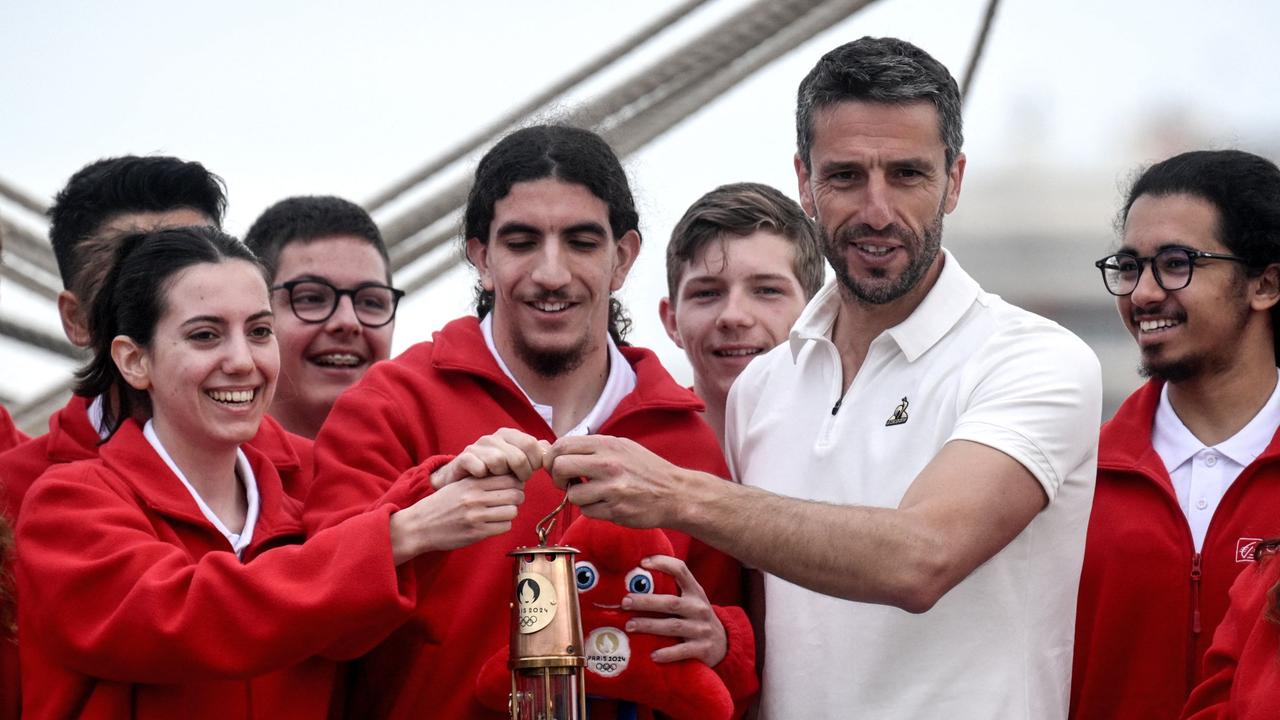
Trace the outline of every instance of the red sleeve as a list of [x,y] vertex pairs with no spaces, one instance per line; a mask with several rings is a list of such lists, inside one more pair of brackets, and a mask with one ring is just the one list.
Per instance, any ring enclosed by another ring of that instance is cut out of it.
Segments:
[[[305,500],[304,520],[309,532],[328,527],[367,509],[385,495],[400,476],[418,464],[413,453],[422,443],[418,433],[422,430],[420,421],[406,421],[402,406],[366,381],[344,392],[335,404],[315,443],[315,478]],[[423,452],[419,457],[427,457],[430,453]]]
[[713,610],[725,629],[727,642],[727,654],[713,669],[724,682],[734,702],[736,710],[735,715],[740,717],[746,701],[752,698],[759,689],[759,685],[755,670],[755,649],[754,634],[748,616],[742,608],[714,606]]
[[0,451],[7,450],[24,442],[30,438],[17,428],[7,410],[0,405]]
[[1238,662],[1251,632],[1260,621],[1264,622],[1268,590],[1278,581],[1280,560],[1274,559],[1255,565],[1240,573],[1230,589],[1230,607],[1214,634],[1212,644],[1205,656],[1201,683],[1193,690],[1182,713],[1184,719],[1204,720],[1233,717],[1231,706],[1231,693]]
[[145,512],[131,494],[116,487],[99,467],[77,463],[52,470],[37,483],[20,519],[18,576],[23,643],[36,643],[54,661],[82,674],[113,680],[150,683],[189,682],[194,675],[231,678],[249,677],[289,666],[316,654],[359,655],[407,619],[417,593],[410,574],[398,575],[391,560],[388,509],[363,515],[308,540],[305,544],[270,548],[243,565],[233,552],[213,551],[193,560],[189,551],[170,537],[175,529]]

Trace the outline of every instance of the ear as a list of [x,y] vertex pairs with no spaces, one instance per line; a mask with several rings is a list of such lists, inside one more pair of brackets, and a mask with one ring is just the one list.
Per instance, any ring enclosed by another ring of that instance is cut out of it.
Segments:
[[467,238],[466,252],[469,262],[477,269],[483,289],[490,292],[494,291],[494,283],[487,262],[488,245],[482,242],[477,238]]
[[794,157],[793,161],[798,183],[800,203],[806,215],[811,218],[816,218],[816,211],[810,183],[810,172],[801,156],[797,153]]
[[1259,277],[1255,279],[1256,286],[1250,298],[1251,308],[1256,311],[1268,311],[1280,301],[1280,264],[1270,264]]
[[944,207],[945,212],[949,214],[956,208],[961,189],[966,163],[966,157],[963,153],[959,153],[948,172],[948,182]]
[[621,289],[630,270],[638,256],[641,244],[641,238],[638,232],[634,230],[630,230],[615,242],[616,263],[613,272],[610,288],[613,293]]
[[662,297],[659,302],[659,315],[662,323],[667,334],[674,344],[681,349],[685,349],[678,330],[676,322],[675,308],[667,297]]
[[127,383],[134,389],[144,391],[150,387],[150,376],[149,359],[145,350],[127,336],[121,335],[114,338],[111,344],[111,357]]
[[68,340],[75,346],[84,348],[91,344],[91,340],[87,325],[87,321],[82,311],[80,302],[76,295],[67,290],[62,290],[57,297],[57,305],[64,332]]

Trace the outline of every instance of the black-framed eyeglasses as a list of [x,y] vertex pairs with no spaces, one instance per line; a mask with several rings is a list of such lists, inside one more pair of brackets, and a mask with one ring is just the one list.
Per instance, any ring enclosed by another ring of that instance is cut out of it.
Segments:
[[300,279],[286,282],[270,288],[274,291],[283,290],[288,292],[291,310],[298,319],[308,323],[319,323],[327,321],[336,310],[342,296],[350,296],[357,320],[365,327],[374,328],[385,326],[394,319],[399,300],[406,294],[402,291],[382,284],[366,283],[353,288],[338,288],[326,281],[315,279]]
[[1160,251],[1153,256],[1137,256],[1130,253],[1116,253],[1095,262],[1095,266],[1100,269],[1107,291],[1116,296],[1129,296],[1137,287],[1144,267],[1150,263],[1155,281],[1164,291],[1173,291],[1185,288],[1190,282],[1196,262],[1202,259],[1225,260],[1247,264],[1247,260],[1231,255],[1201,251],[1178,247],[1170,247]]

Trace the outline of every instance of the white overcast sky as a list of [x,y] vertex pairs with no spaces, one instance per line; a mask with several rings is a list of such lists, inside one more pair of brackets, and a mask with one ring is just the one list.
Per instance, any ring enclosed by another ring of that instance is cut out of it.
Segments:
[[[0,0],[0,176],[47,200],[77,168],[99,157],[128,153],[163,153],[201,161],[226,179],[229,189],[228,230],[240,235],[264,207],[289,194],[332,193],[363,201],[515,104],[597,55],[676,2],[511,1],[251,2]],[[1142,161],[1140,136],[1154,117],[1181,118],[1214,147],[1274,148],[1280,119],[1275,33],[1280,22],[1280,3],[1259,0],[1003,1],[966,112],[967,189],[985,175],[1035,166],[1038,172],[1092,172],[1112,183]],[[796,83],[825,50],[863,35],[897,35],[925,47],[961,78],[987,0],[880,0],[779,60],[658,139],[627,162],[641,210],[645,247],[624,295],[637,324],[632,341],[657,349],[679,379],[689,382],[687,366],[656,323],[656,302],[666,292],[661,257],[671,227],[692,199],[718,184],[742,180],[767,181],[794,195],[792,115]],[[461,271],[402,305],[396,341],[397,352],[468,308],[470,277]],[[5,393],[25,398],[66,367],[21,352],[10,342],[0,344]],[[19,288],[4,286],[0,311],[55,329],[53,309],[30,301]],[[720,0],[704,11],[703,21],[745,5],[744,0]]]

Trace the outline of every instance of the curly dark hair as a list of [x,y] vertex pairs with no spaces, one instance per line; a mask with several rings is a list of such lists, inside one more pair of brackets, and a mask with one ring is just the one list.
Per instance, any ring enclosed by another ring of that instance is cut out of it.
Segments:
[[[464,214],[462,239],[475,238],[484,244],[488,243],[495,204],[509,193],[513,185],[519,182],[538,180],[549,177],[584,186],[607,205],[611,230],[616,241],[631,230],[639,234],[639,218],[626,174],[619,160],[606,141],[591,131],[563,125],[539,125],[516,130],[500,140],[478,163]],[[609,301],[609,331],[616,344],[623,345],[632,323],[619,299],[611,297]],[[482,318],[493,309],[493,293],[478,285],[475,290],[477,315]]]

